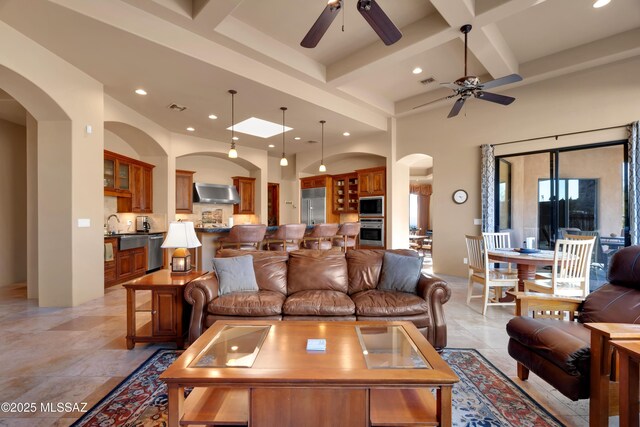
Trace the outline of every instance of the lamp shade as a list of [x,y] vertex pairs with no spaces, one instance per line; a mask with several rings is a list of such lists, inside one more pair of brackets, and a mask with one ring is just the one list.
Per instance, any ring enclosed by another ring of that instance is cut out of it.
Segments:
[[169,229],[166,237],[161,247],[164,248],[193,248],[200,247],[201,244],[196,235],[193,222],[186,221],[184,222],[171,222],[169,225]]

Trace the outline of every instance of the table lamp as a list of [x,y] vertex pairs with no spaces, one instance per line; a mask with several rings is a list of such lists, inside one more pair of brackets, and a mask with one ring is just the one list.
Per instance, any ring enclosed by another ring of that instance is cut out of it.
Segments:
[[179,221],[170,223],[167,235],[161,246],[163,248],[173,248],[177,249],[173,252],[171,262],[171,275],[183,275],[191,273],[191,255],[188,249],[193,248],[200,247],[201,244],[195,233],[193,222],[185,222]]

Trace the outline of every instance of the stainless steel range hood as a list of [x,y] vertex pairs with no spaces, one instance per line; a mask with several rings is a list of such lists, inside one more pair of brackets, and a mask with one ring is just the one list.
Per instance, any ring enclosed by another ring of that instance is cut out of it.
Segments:
[[193,202],[196,203],[221,204],[237,204],[240,202],[239,195],[236,188],[231,185],[212,184],[200,183],[193,183]]

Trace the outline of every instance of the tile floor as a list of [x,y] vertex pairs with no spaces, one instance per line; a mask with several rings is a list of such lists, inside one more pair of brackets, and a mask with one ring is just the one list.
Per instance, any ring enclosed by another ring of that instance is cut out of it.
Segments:
[[[38,407],[35,413],[0,413],[0,426],[65,426],[72,423],[81,413],[40,412],[39,404],[49,402],[86,402],[88,409],[153,353],[158,348],[166,348],[172,344],[147,345],[139,344],[132,350],[127,350],[125,344],[126,319],[125,314],[126,299],[124,289],[120,286],[108,289],[103,297],[72,308],[39,308],[34,300],[26,300],[26,287],[20,285],[0,289],[0,402],[36,403]],[[512,317],[513,307],[490,307],[485,318],[480,313],[479,300],[473,300],[470,307],[465,304],[466,279],[442,276],[452,285],[452,299],[445,305],[448,327],[448,347],[463,348],[476,348],[495,365],[568,426],[588,426],[588,401],[571,402],[533,374],[527,382],[520,382],[516,376],[515,364],[506,352],[507,340],[505,324]]]

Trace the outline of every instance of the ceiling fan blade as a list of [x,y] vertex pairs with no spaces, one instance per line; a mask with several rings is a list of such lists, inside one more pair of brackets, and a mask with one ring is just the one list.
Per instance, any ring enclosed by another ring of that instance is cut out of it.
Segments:
[[479,99],[496,103],[503,105],[508,105],[515,101],[515,98],[511,97],[483,91],[479,91],[475,93],[475,97]]
[[456,94],[451,94],[453,95],[446,96],[423,104],[417,105],[419,106],[412,107],[412,109],[416,109],[432,104],[448,99],[450,99],[457,96]]
[[489,89],[523,80],[521,76],[517,74],[511,74],[482,84],[482,89]]
[[398,41],[402,37],[402,33],[400,31],[387,16],[375,0],[358,0],[357,8],[364,18],[378,35],[385,44],[386,45],[390,45]]
[[318,18],[306,35],[300,44],[302,47],[309,48],[315,48],[337,15],[342,6],[342,0],[341,0],[334,4],[328,4]]
[[466,98],[465,97],[461,97],[455,102],[450,112],[446,118],[450,118],[458,115],[458,114],[462,108],[466,100]]

